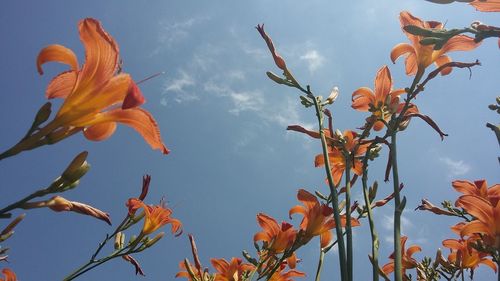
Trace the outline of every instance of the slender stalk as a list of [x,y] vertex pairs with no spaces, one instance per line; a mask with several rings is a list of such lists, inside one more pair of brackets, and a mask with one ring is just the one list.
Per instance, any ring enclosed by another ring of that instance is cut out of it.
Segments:
[[346,264],[346,256],[344,240],[343,236],[341,223],[339,206],[338,199],[338,195],[333,179],[328,152],[328,148],[325,135],[323,129],[323,114],[321,108],[321,106],[316,98],[308,89],[308,94],[312,97],[315,107],[318,124],[319,131],[322,147],[323,156],[325,160],[325,171],[327,175],[328,182],[332,199],[332,203],[334,218],[336,222],[336,233],[338,242],[339,256],[339,261],[341,272],[341,280],[349,280],[348,278]]
[[402,281],[402,267],[401,238],[401,217],[403,210],[404,206],[401,205],[401,198],[399,188],[399,180],[397,159],[396,140],[397,129],[395,127],[391,134],[390,150],[390,154],[392,166],[393,179],[394,197],[395,206],[394,213],[394,260],[395,266],[394,273],[396,281]]
[[320,257],[319,257],[317,269],[316,274],[315,281],[320,281],[320,277],[323,265],[324,257],[325,252],[324,254],[323,248],[322,250],[320,246]]
[[346,229],[347,235],[346,233],[347,243],[347,268],[348,280],[354,280],[353,275],[353,253],[352,236],[351,213],[351,180],[350,176],[351,164],[350,153],[346,153],[345,165],[345,169],[346,199]]
[[368,149],[363,160],[363,173],[362,180],[363,192],[365,203],[367,210],[368,218],[370,229],[372,244],[372,269],[373,281],[379,281],[379,275],[378,271],[379,267],[378,262],[378,254],[379,244],[378,235],[376,231],[374,222],[373,217],[373,213],[369,196],[368,191],[368,168],[367,170],[368,164],[368,157],[369,149]]

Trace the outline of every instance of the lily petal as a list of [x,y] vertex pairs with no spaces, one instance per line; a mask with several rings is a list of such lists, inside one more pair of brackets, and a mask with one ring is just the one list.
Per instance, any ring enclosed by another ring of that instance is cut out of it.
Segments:
[[415,54],[415,50],[413,46],[407,43],[398,43],[392,50],[390,56],[392,62],[395,63],[398,58],[403,55],[408,54]]
[[387,66],[383,66],[377,73],[375,80],[375,100],[378,101],[384,102],[382,99],[388,95],[390,93],[392,85],[392,80],[391,75]]
[[[450,57],[445,55],[441,55],[443,56],[438,57],[434,62],[437,68],[438,68],[443,65],[452,61]],[[452,68],[451,67],[447,67],[440,71],[442,76],[450,74],[452,72]]]
[[369,105],[375,103],[374,95],[371,89],[366,87],[362,87],[353,92],[352,97],[352,108],[361,111],[368,111],[369,109]]
[[94,125],[84,129],[83,133],[86,138],[92,141],[100,141],[108,139],[115,131],[116,129],[116,122],[104,122],[106,123],[102,123]]
[[498,0],[489,0],[485,1],[481,0],[476,0],[468,4],[470,4],[478,10],[478,11],[487,12],[500,12],[500,1]]
[[74,86],[77,79],[77,72],[72,70],[63,72],[52,79],[47,88],[45,94],[48,99],[57,98],[66,98],[71,92]]
[[480,45],[481,44],[476,42],[475,43],[474,38],[464,35],[458,35],[449,39],[443,47],[442,50],[443,53],[454,51],[466,51],[474,49]]
[[77,58],[73,51],[70,49],[61,45],[53,44],[55,45],[50,45],[41,50],[37,58],[37,69],[40,75],[43,75],[42,65],[47,62],[57,62],[69,65],[71,68],[71,70],[78,70],[78,63]]
[[121,123],[131,127],[136,130],[153,149],[161,150],[164,154],[168,154],[170,152],[163,143],[157,123],[149,112],[141,108],[135,108],[126,110],[116,109],[101,114],[94,120],[95,124],[113,121]]
[[108,80],[114,75],[118,67],[118,47],[114,40],[102,27],[99,21],[91,18],[87,18],[79,22],[80,38],[85,48],[85,63],[79,75],[77,84],[75,88],[78,89],[76,93],[89,87],[96,87]]

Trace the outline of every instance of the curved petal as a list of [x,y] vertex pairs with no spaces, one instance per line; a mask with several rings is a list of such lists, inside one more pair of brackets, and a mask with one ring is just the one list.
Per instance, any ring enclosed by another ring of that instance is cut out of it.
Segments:
[[388,274],[394,272],[394,262],[392,261],[386,264],[382,267],[382,271],[386,274]]
[[102,141],[107,139],[108,138],[115,132],[116,128],[116,122],[104,122],[106,123],[102,123],[91,126],[84,129],[83,133],[86,138],[92,141]]
[[332,174],[333,178],[334,184],[337,185],[339,184],[342,178],[345,168],[345,167],[337,165],[334,165],[333,169],[332,167],[333,176]]
[[327,231],[325,231],[320,234],[320,247],[323,248],[327,247],[330,243],[332,241],[333,235],[331,231],[329,230]]
[[373,129],[376,131],[381,131],[385,126],[385,124],[381,121],[376,121],[373,126]]
[[48,99],[57,98],[66,98],[71,92],[76,82],[77,78],[77,72],[72,70],[63,72],[52,79],[47,88],[45,94]]
[[125,98],[122,105],[122,109],[127,109],[140,106],[141,105],[145,103],[145,99],[142,93],[136,83],[132,80],[129,86],[129,89]]
[[265,214],[261,213],[260,212],[257,216],[257,220],[259,224],[263,229],[266,232],[270,234],[273,236],[277,235],[280,231],[280,227],[275,219]]
[[458,241],[459,240],[453,239],[446,239],[442,241],[442,245],[447,248],[455,250],[458,250],[463,248],[463,244]]
[[163,143],[157,123],[149,112],[141,108],[133,108],[125,110],[117,109],[98,114],[91,122],[91,125],[107,122],[119,122],[131,127],[137,131],[151,147],[153,149],[161,150],[164,154],[168,154],[170,152]]
[[259,232],[254,235],[253,240],[254,242],[263,241],[270,243],[271,239],[268,234],[263,231],[264,232]]
[[416,245],[412,245],[414,246],[409,247],[406,252],[407,257],[411,257],[414,253],[421,252],[421,247]]
[[417,57],[416,53],[411,53],[406,57],[405,62],[405,70],[407,75],[414,75],[417,73],[418,67],[417,61]]
[[487,12],[500,12],[500,1],[498,0],[490,0],[484,1],[480,0],[476,0],[468,4],[470,4],[478,10],[478,11]]
[[398,58],[403,55],[407,54],[411,54],[411,53],[415,54],[415,50],[413,46],[407,43],[399,43],[391,50],[390,57],[392,62],[395,63]]
[[53,44],[55,45],[50,45],[42,49],[38,55],[37,60],[37,69],[40,75],[44,74],[43,73],[42,65],[47,62],[57,62],[69,65],[71,69],[76,71],[78,68],[78,63],[77,58],[73,51],[70,49],[61,45]]
[[464,208],[469,214],[475,217],[480,221],[489,225],[493,225],[493,207],[488,201],[483,198],[472,195],[463,195],[457,200],[455,206]]
[[211,263],[215,270],[219,272],[220,273],[226,272],[229,268],[229,263],[224,259],[210,259]]
[[466,236],[470,236],[477,233],[491,235],[489,236],[493,236],[494,233],[492,233],[489,227],[484,223],[480,221],[473,221],[468,223],[461,229],[460,235],[464,237]]
[[481,259],[480,263],[481,263],[489,267],[493,270],[494,270],[495,274],[497,271],[497,267],[495,263],[492,260],[484,258],[482,259]]
[[392,85],[392,80],[390,72],[387,66],[384,66],[378,70],[375,80],[375,90],[374,88],[375,96],[375,101],[380,102],[384,103],[387,96],[391,91]]
[[478,43],[474,42],[474,38],[464,35],[457,35],[448,40],[444,46],[442,47],[441,52],[444,53],[454,51],[466,51],[474,49],[480,45],[480,43]]
[[453,188],[458,192],[462,193],[465,195],[476,195],[477,193],[477,189],[475,185],[471,182],[466,180],[456,180],[452,182],[452,184]]
[[2,273],[3,273],[5,277],[5,281],[17,281],[17,279],[16,275],[13,271],[8,268],[4,268],[3,270],[2,268]]
[[294,269],[296,267],[297,259],[295,252],[293,252],[293,254],[288,258],[287,259],[287,263],[290,269]]
[[[443,65],[452,61],[450,57],[445,55],[441,55],[443,56],[438,57],[434,62],[437,68],[441,67]],[[440,71],[441,75],[447,75],[451,73],[452,72],[452,68],[451,67],[447,67]]]
[[305,217],[307,214],[308,213],[306,208],[305,207],[300,205],[297,205],[293,207],[289,210],[289,216],[291,220],[292,215],[297,213],[301,214]]
[[78,78],[76,89],[83,89],[97,87],[112,77],[118,69],[118,61],[119,49],[113,38],[103,29],[99,21],[91,18],[87,18],[79,22],[80,37],[85,49],[85,63]]
[[366,87],[362,87],[353,92],[352,97],[352,105],[351,105],[353,109],[361,111],[368,111],[370,107],[369,106],[370,104],[375,105],[375,97],[371,89]]
[[316,206],[319,206],[319,202],[317,198],[314,195],[303,189],[299,189],[297,196],[298,200],[302,202],[306,207],[308,210],[312,209]]

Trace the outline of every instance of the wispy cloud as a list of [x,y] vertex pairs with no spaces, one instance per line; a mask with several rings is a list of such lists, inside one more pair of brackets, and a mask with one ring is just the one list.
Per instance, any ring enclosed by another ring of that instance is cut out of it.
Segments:
[[466,163],[462,160],[454,160],[448,157],[442,157],[438,159],[441,162],[445,165],[448,171],[448,177],[451,178],[458,176],[461,176],[469,172],[471,168],[471,166]]
[[155,55],[161,52],[162,49],[171,47],[175,44],[180,42],[184,40],[190,36],[191,30],[193,27],[209,20],[209,17],[194,17],[186,19],[180,21],[174,22],[163,20],[159,22],[160,28],[159,27],[158,40],[159,44],[153,51],[151,55]]
[[229,98],[232,102],[233,106],[229,111],[231,113],[237,115],[241,112],[246,111],[261,112],[263,108],[264,102],[263,96],[260,92],[256,91],[236,91],[226,85],[219,85],[213,82],[208,82],[204,84],[204,90],[211,93],[215,94],[216,96]]
[[308,50],[304,55],[300,56],[300,59],[306,61],[307,65],[308,63],[308,68],[311,73],[315,71],[320,68],[323,64],[324,62],[324,58],[318,51],[313,49],[314,50]]
[[182,103],[197,100],[200,98],[192,92],[187,91],[186,88],[192,88],[196,83],[193,77],[186,72],[181,70],[176,78],[169,79],[164,83],[163,96],[161,100],[161,105],[167,105],[168,101],[167,100],[166,95],[173,95],[173,99],[178,103]]

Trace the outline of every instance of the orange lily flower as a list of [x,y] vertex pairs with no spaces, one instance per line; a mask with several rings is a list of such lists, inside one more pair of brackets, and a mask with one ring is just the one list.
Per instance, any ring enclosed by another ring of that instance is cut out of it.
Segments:
[[5,278],[0,278],[0,281],[17,281],[17,279],[16,275],[13,271],[8,268],[4,268],[3,270],[2,268],[2,272]]
[[276,220],[269,216],[260,212],[257,216],[257,220],[259,224],[263,229],[263,231],[259,232],[254,235],[254,242],[261,241],[265,242],[265,248],[273,253],[282,253],[293,244],[297,232],[292,225],[286,222],[282,222],[281,227]]
[[76,56],[70,49],[60,45],[51,45],[41,50],[37,59],[37,66],[39,73],[43,74],[41,66],[47,62],[59,62],[69,65],[71,69],[56,76],[47,87],[46,94],[47,98],[63,98],[64,102],[60,108],[54,120],[46,127],[49,133],[57,131],[64,135],[68,132],[82,130],[86,138],[93,141],[100,141],[109,138],[115,131],[117,122],[130,126],[138,132],[153,149],[160,149],[165,155],[169,152],[162,141],[157,123],[149,112],[139,107],[144,101],[143,95],[129,74],[120,73],[118,46],[115,41],[102,27],[99,21],[88,17],[79,23],[80,38],[85,48],[85,63],[80,69]]
[[[263,229],[263,231],[259,232],[254,235],[254,242],[263,241],[264,243],[264,247],[269,253],[271,255],[279,254],[290,248],[293,244],[295,240],[297,232],[292,225],[286,222],[282,222],[281,227],[276,220],[269,216],[260,212],[257,216],[257,220],[259,224]],[[291,268],[295,268],[297,260],[295,253],[294,253],[286,260]]]
[[[408,236],[402,236],[401,239],[402,264],[403,276],[404,280],[410,280],[406,275],[406,269],[412,269],[417,267],[418,263],[412,256],[414,253],[422,251],[418,245],[413,245],[406,250],[405,249],[405,244],[407,240]],[[392,260],[383,266],[382,270],[385,274],[389,274],[394,272],[394,253],[388,257]]]
[[[353,92],[352,97],[352,107],[356,110],[365,112],[370,111],[377,121],[373,125],[374,131],[379,131],[384,128],[384,124],[381,120],[388,121],[392,114],[401,112],[404,104],[400,102],[400,95],[406,93],[404,89],[399,89],[393,90],[392,87],[393,86],[390,72],[387,66],[384,66],[378,70],[375,80],[374,93],[369,87],[362,87]],[[414,104],[407,112],[418,112],[418,110]]]
[[487,12],[500,12],[500,0],[475,0],[469,3],[469,4],[476,8],[478,11]]
[[451,252],[448,257],[448,261],[458,267],[462,269],[471,269],[473,270],[481,264],[487,265],[491,268],[496,272],[497,268],[491,259],[486,258],[487,254],[478,252],[477,250],[470,246],[469,242],[462,239],[458,240],[454,239],[447,239],[442,242],[444,247],[449,248]]
[[[335,220],[333,218],[333,209],[324,204],[321,204],[315,196],[304,189],[300,189],[297,196],[298,200],[302,202],[305,206],[297,205],[290,209],[289,214],[290,218],[294,213],[299,213],[303,215],[303,218],[300,225],[301,230],[304,232],[304,244],[306,243],[315,236],[320,236],[320,244],[321,248],[327,247],[330,243],[333,237],[331,230],[336,226]],[[360,225],[358,220],[352,217],[351,222],[352,227]],[[341,225],[345,227],[346,221],[345,216],[341,216]]]
[[467,223],[461,228],[460,234],[462,237],[477,234],[483,234],[483,241],[487,244],[500,249],[500,201],[498,201],[494,207],[490,201],[484,198],[473,195],[463,195],[456,201],[455,205],[462,208],[466,211],[477,219]]
[[489,200],[494,207],[500,198],[500,184],[496,184],[488,187],[486,180],[478,180],[473,183],[469,181],[465,180],[456,180],[452,182],[453,188],[457,191],[466,195],[474,195]]
[[127,205],[129,209],[129,215],[133,215],[140,208],[144,209],[145,216],[143,228],[141,233],[145,235],[151,234],[161,227],[167,224],[171,224],[172,227],[171,232],[177,236],[179,236],[182,232],[182,223],[178,220],[170,217],[172,213],[172,209],[166,208],[165,202],[162,201],[159,205],[147,205],[139,199],[135,198],[128,199]]
[[251,271],[256,267],[248,263],[243,263],[240,258],[231,258],[231,262],[227,262],[224,258],[221,259],[211,259],[212,266],[216,269],[217,272],[215,276],[215,281],[238,281],[242,280],[242,276],[244,272]]
[[282,264],[279,269],[272,275],[270,279],[267,280],[272,281],[293,281],[292,277],[304,277],[306,276],[305,273],[295,270],[290,270],[286,272],[283,272],[284,268],[285,270],[286,265]]
[[[453,51],[467,51],[475,48],[480,44],[475,42],[473,38],[463,35],[457,35],[448,40],[440,50],[434,50],[432,45],[423,45],[419,42],[423,37],[411,34],[403,30],[412,44],[402,43],[396,45],[392,50],[390,56],[393,63],[401,56],[406,55],[405,67],[406,67],[406,75],[422,75],[427,67],[433,63],[438,67],[452,61],[451,58],[444,54]],[[422,28],[443,29],[442,23],[435,21],[423,21],[406,11],[400,12],[400,20],[402,28],[409,25],[413,25]],[[442,75],[448,75],[452,70],[451,66],[440,71]]]
[[[358,135],[355,131],[347,130],[343,132],[343,137],[345,141],[344,146],[345,149],[353,154],[354,154],[354,159],[351,165],[351,171],[358,175],[362,175],[363,170],[362,163],[358,157],[364,155],[369,144],[365,144],[359,145],[357,151],[353,152],[358,142]],[[342,152],[341,148],[335,147],[329,147],[329,158],[331,165],[331,170],[333,178],[334,184],[338,185],[343,175],[346,166],[345,162],[353,159],[345,159],[344,153]],[[315,157],[315,162],[314,160],[315,167],[319,167],[325,165],[325,160],[323,154],[320,154]],[[324,130],[328,132],[330,130]]]

